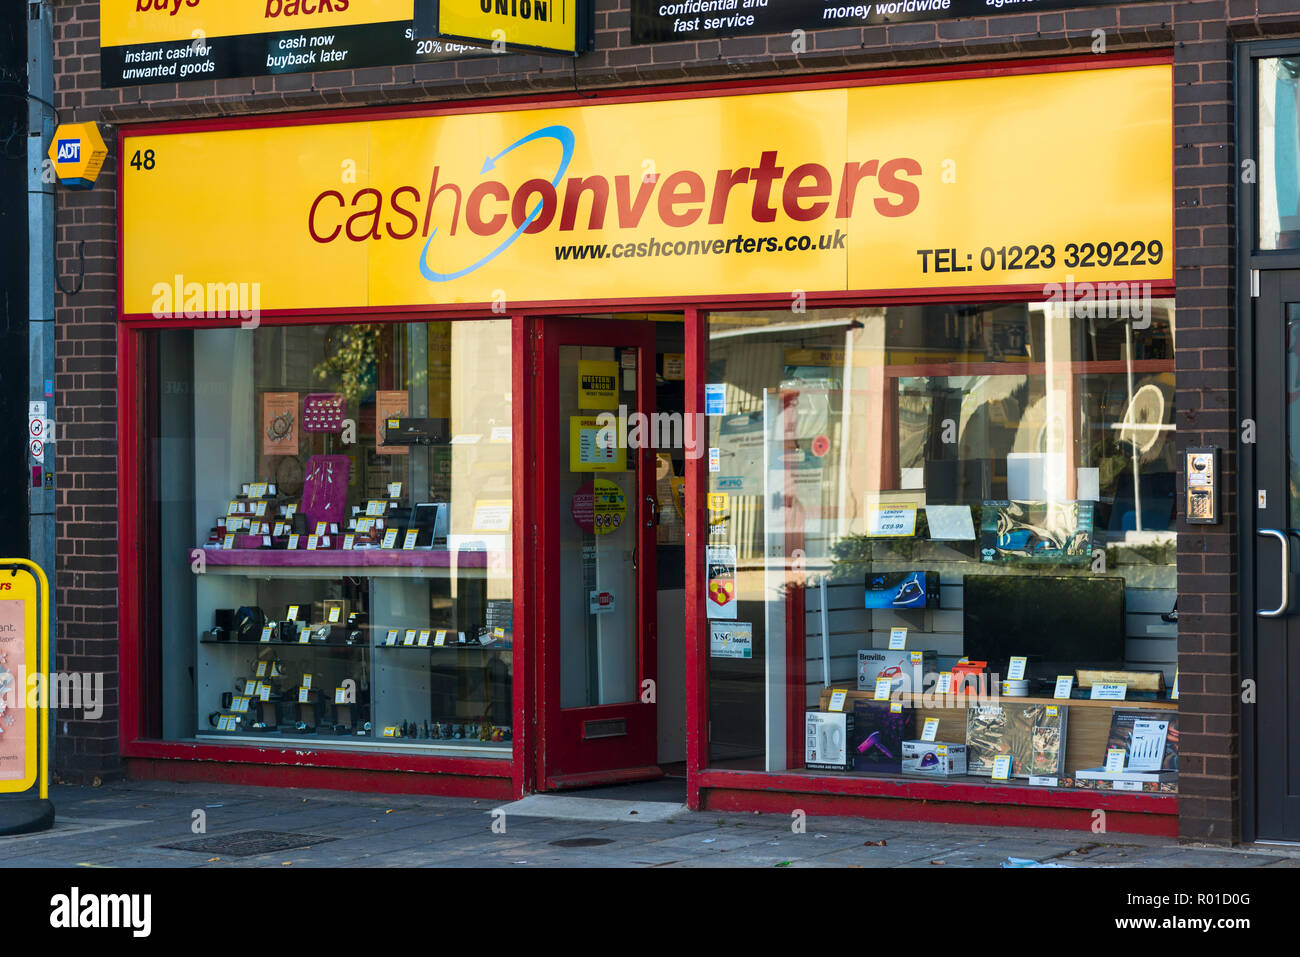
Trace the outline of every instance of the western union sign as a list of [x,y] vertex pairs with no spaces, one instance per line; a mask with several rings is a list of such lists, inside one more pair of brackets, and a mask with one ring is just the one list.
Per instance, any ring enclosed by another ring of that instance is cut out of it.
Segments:
[[433,0],[427,4],[432,13],[423,17],[417,8],[417,19],[427,31],[431,25],[437,36],[492,44],[496,52],[516,48],[575,53],[591,47],[592,0]]

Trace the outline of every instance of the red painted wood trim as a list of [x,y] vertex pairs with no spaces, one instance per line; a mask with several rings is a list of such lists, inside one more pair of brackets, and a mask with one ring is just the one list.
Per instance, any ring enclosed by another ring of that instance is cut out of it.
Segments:
[[127,757],[177,761],[219,762],[232,765],[272,765],[286,768],[303,767],[327,769],[342,773],[348,770],[361,770],[412,773],[418,775],[458,774],[511,779],[511,762],[506,759],[463,757],[452,755],[426,755],[388,751],[375,748],[366,750],[314,749],[307,745],[278,745],[273,742],[220,743],[137,740],[132,743]]
[[510,781],[506,778],[447,773],[421,775],[399,772],[368,770],[342,770],[274,764],[225,763],[217,761],[181,761],[144,758],[132,758],[125,761],[127,776],[133,779],[201,782],[272,787],[310,788],[378,793],[435,795],[509,801],[512,797]]
[[707,766],[709,741],[708,666],[709,639],[704,600],[705,581],[704,552],[707,539],[707,522],[705,512],[705,493],[707,489],[707,451],[709,435],[704,412],[704,387],[707,367],[706,318],[703,311],[693,308],[686,310],[684,336],[686,386],[684,394],[686,422],[705,424],[695,435],[695,458],[686,457],[684,499],[685,521],[684,551],[685,561],[685,642],[686,754],[689,808],[699,808],[698,772]]
[[[139,737],[146,694],[142,693],[140,642],[140,608],[143,585],[138,551],[140,523],[139,497],[140,463],[138,448],[137,411],[138,402],[137,363],[138,333],[119,325],[117,337],[117,371],[118,393],[117,423],[118,445],[118,626],[120,706],[118,732],[120,753],[127,754],[130,743]],[[149,698],[156,693],[154,689],[148,689]]]
[[657,765],[616,769],[609,771],[600,771],[554,776],[546,779],[547,790],[555,790],[579,788],[605,784],[612,784],[662,779],[664,775],[662,768]]
[[707,770],[700,773],[700,788],[725,788],[740,791],[758,791],[796,795],[814,794],[879,797],[893,800],[948,801],[976,804],[1010,804],[1026,807],[1055,807],[1139,812],[1149,814],[1177,815],[1178,797],[1173,795],[1042,788],[1011,784],[1007,785],[884,777],[848,776],[825,776],[744,771]]
[[[807,814],[821,816],[849,816],[880,820],[919,821],[962,825],[1044,828],[1090,832],[1095,820],[1091,809],[1050,806],[1023,807],[1012,804],[910,799],[904,800],[866,795],[814,794],[722,788],[702,790],[702,811],[761,812],[788,815],[797,808]],[[1107,812],[1105,822],[1107,833],[1137,834],[1173,838],[1179,836],[1177,815],[1153,813],[1147,810],[1112,810]]]
[[531,673],[535,631],[531,617],[533,586],[532,566],[528,559],[530,534],[535,533],[533,508],[536,473],[534,465],[534,432],[529,427],[524,397],[531,395],[531,346],[528,335],[531,320],[517,313],[511,318],[512,446],[512,602],[513,636],[512,678],[513,794],[517,799],[532,790],[535,778]]

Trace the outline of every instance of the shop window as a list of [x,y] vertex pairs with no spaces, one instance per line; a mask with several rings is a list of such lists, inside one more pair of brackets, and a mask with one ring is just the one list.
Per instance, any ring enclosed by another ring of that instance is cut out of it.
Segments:
[[158,549],[147,591],[160,649],[157,728],[165,740],[300,742],[316,747],[373,748],[509,757],[512,735],[512,447],[510,322],[502,321],[288,326],[164,331],[152,347],[157,395],[149,495],[157,525],[145,547]]
[[[956,774],[962,762],[972,778],[1003,776],[998,756],[1008,755],[1006,778],[1051,786],[1170,791],[1177,780],[1175,482],[1174,304],[1080,288],[1071,302],[910,306],[711,314],[708,320],[706,401],[722,399],[709,416],[707,591],[710,767],[829,774]],[[1126,749],[1118,777],[1102,773],[1111,747]]]

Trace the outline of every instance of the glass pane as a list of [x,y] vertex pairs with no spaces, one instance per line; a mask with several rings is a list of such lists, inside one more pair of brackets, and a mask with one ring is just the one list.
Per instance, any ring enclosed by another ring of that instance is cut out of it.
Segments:
[[1300,247],[1300,99],[1297,95],[1297,79],[1300,75],[1300,58],[1263,58],[1258,65],[1257,110],[1257,130],[1260,160],[1258,194],[1259,248],[1267,250]]
[[156,494],[162,573],[155,592],[162,635],[163,731],[165,738],[301,739],[336,747],[452,748],[508,757],[511,737],[512,608],[511,551],[512,453],[510,384],[500,371],[511,367],[510,323],[488,322],[329,325],[168,331],[157,335],[158,407]]
[[[920,737],[925,716],[939,718],[939,742],[979,745],[984,729],[967,730],[965,707],[932,708],[913,696],[962,683],[963,657],[987,664],[969,681],[972,690],[1036,699],[1007,721],[1041,746],[1017,754],[1012,776],[1058,775],[1103,764],[1105,753],[1065,755],[1061,711],[1049,713],[1058,675],[1121,668],[1146,673],[1141,680],[1171,686],[1177,661],[1176,624],[1165,620],[1176,601],[1175,527],[1174,316],[1171,300],[1113,299],[1103,302],[909,306],[711,314],[708,321],[708,382],[724,384],[724,414],[709,417],[709,446],[718,449],[720,469],[710,471],[710,578],[734,584],[734,601],[705,600],[710,621],[710,764],[721,767],[901,774],[901,741]],[[843,712],[855,721],[838,732],[821,725],[833,688],[850,692]],[[1012,656],[1029,658],[1023,685],[1001,689]],[[752,632],[752,654],[731,653],[726,634]],[[1078,723],[1110,722],[1109,710],[1076,708]],[[1088,729],[1085,740],[1104,741],[1108,726]],[[903,650],[889,648],[892,634],[906,628]]]
[[1287,303],[1287,415],[1288,447],[1288,506],[1291,528],[1300,528],[1300,303]]
[[636,497],[635,457],[620,445],[619,408],[637,410],[635,374],[625,378],[620,359],[625,352],[635,356],[638,350],[585,346],[559,346],[560,523],[561,645],[561,707],[581,707],[634,701],[637,672],[638,624]]

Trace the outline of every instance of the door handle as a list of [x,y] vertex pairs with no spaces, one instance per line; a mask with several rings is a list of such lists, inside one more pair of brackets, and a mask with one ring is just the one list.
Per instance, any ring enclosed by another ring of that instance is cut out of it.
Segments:
[[647,496],[646,503],[648,508],[649,516],[646,523],[647,527],[653,527],[659,525],[659,519],[656,499],[652,496]]
[[1290,546],[1288,534],[1276,529],[1258,529],[1256,534],[1277,539],[1281,545],[1281,598],[1279,606],[1275,609],[1269,610],[1258,610],[1256,616],[1266,618],[1278,618],[1284,616],[1287,612],[1290,601]]

